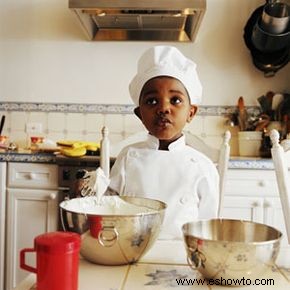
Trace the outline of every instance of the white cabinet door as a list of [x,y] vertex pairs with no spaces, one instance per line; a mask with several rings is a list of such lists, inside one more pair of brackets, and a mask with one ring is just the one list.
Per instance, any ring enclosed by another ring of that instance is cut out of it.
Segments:
[[224,218],[235,219],[239,219],[258,222],[262,222],[263,220],[263,198],[255,197],[248,197],[242,196],[244,197],[234,196],[225,196],[224,198],[224,202],[221,216]]
[[[33,248],[34,244],[34,237],[49,231],[53,231],[57,230],[58,212],[58,190],[19,189],[14,188],[12,189],[8,189],[7,194],[7,246],[6,289],[7,290],[11,290],[30,273],[19,268],[19,253],[22,248]],[[32,253],[31,255],[27,255],[27,264],[35,266],[35,254]]]
[[4,290],[4,266],[5,250],[4,252],[5,244],[5,216],[6,210],[5,212],[6,204],[6,162],[0,162],[0,290]]
[[284,220],[282,208],[280,198],[265,198],[264,205],[264,223],[268,225],[272,226],[276,228],[282,232],[284,236],[282,241],[282,245],[286,245],[288,244],[285,225]]

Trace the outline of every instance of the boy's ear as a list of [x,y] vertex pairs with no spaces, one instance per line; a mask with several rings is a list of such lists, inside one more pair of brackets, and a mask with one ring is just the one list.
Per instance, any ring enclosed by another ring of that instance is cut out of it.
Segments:
[[140,107],[139,106],[134,109],[134,113],[142,122],[142,118],[140,112]]
[[191,121],[197,112],[198,107],[194,105],[190,105],[190,109],[189,116],[188,115],[187,121],[188,123],[191,122]]

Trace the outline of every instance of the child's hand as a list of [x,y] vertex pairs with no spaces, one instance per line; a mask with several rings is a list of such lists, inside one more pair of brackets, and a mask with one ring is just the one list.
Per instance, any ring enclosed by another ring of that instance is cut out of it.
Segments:
[[109,187],[108,187],[104,194],[104,195],[108,196],[119,195],[119,193],[111,188]]

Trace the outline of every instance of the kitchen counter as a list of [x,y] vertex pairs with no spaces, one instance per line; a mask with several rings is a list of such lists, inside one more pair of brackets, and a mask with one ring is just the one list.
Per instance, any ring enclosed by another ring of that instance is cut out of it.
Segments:
[[[22,149],[18,151],[3,151],[5,150],[0,151],[0,162],[17,162],[48,163],[52,164],[59,163],[59,161],[65,163],[63,162],[69,163],[71,159],[75,162],[77,158],[81,162],[85,162],[90,159],[98,159],[99,161],[99,156],[87,156],[76,158],[72,158],[66,157],[60,155],[56,156],[55,154],[49,153],[37,153],[27,150]],[[272,159],[261,158],[232,156],[229,162],[229,169],[255,169],[272,170],[274,169]]]
[[[207,290],[231,289],[227,286],[209,285],[206,284],[212,284],[203,279],[200,273],[191,269],[187,264],[186,259],[185,249],[182,241],[160,241],[156,242],[150,251],[136,264],[120,266],[103,266],[90,263],[80,258],[79,281],[79,290],[94,290],[98,289],[107,290],[154,290],[169,290],[175,288],[182,287],[179,289],[196,289]],[[272,266],[264,276],[255,278],[257,282],[264,285],[251,285],[246,287],[235,287],[234,289],[256,290],[261,289],[290,289],[290,268],[284,268],[277,266]],[[14,290],[36,290],[35,285],[36,274],[31,274]],[[185,279],[191,279],[191,285],[186,284]],[[267,285],[264,283],[270,283],[270,278],[273,285]],[[254,280],[248,281],[254,283]],[[180,284],[183,280],[183,285]],[[193,279],[199,279],[194,281]]]

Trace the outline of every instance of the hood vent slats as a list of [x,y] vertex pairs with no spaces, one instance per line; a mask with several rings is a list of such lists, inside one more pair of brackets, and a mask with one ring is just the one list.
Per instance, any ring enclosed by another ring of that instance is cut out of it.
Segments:
[[[148,8],[148,2],[144,1],[132,2],[131,6],[128,6],[128,1],[123,0],[119,1],[106,1],[110,3],[111,7],[104,7],[106,2],[99,0],[84,1],[80,0],[70,0],[70,9],[74,12],[90,40],[117,40],[166,41],[180,41],[187,42],[194,41],[205,11],[206,5],[205,0],[178,0],[178,7],[173,6],[175,1],[163,0],[158,0],[160,7]],[[168,2],[174,7],[168,8]],[[116,2],[116,8],[112,7],[114,2]],[[124,7],[120,4],[124,1]],[[163,3],[166,8],[161,7]],[[182,3],[187,6],[182,7]]]
[[176,29],[183,29],[186,18],[184,17],[169,17],[157,15],[153,16],[145,16],[137,15],[133,16],[121,15],[110,15],[106,17],[98,16],[94,15],[92,17],[96,24],[99,29],[103,28],[104,29],[110,29],[114,28],[121,29]]

